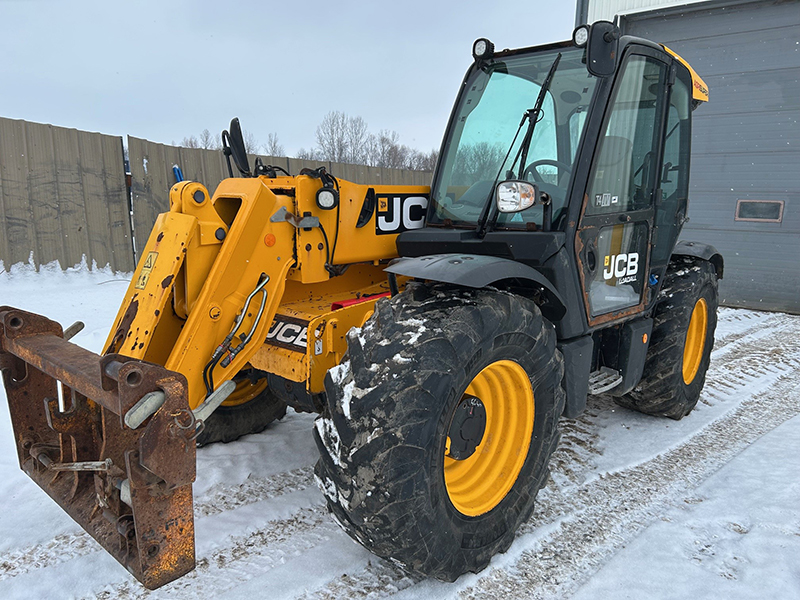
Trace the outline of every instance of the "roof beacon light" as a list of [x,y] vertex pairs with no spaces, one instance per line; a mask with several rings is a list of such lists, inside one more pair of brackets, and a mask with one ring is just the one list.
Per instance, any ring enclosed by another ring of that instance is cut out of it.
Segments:
[[494,51],[494,44],[486,38],[479,38],[473,43],[472,53],[475,60],[485,60],[491,57]]
[[585,24],[578,27],[573,31],[573,35],[572,37],[574,45],[579,48],[585,47],[588,41],[589,35],[589,26]]

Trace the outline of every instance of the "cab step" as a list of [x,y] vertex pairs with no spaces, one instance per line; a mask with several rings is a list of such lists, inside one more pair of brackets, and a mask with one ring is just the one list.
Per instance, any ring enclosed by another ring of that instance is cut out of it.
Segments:
[[596,395],[604,393],[614,388],[623,381],[622,375],[617,371],[608,367],[602,367],[598,370],[590,373],[589,380],[589,394]]

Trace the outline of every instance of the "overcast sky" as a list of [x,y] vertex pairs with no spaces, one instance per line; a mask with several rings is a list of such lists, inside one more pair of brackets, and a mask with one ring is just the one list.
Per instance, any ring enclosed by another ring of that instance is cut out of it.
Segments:
[[336,110],[364,118],[373,132],[386,128],[399,132],[401,142],[424,151],[438,147],[459,84],[471,60],[471,43],[478,37],[489,37],[498,48],[519,47],[569,39],[574,24],[575,2],[538,0],[360,2],[311,0],[270,2],[183,0],[122,2],[110,0],[0,0],[0,116],[118,135],[132,135],[167,144],[207,129],[217,134],[236,115],[261,143],[274,131],[290,155],[315,144],[315,129],[326,112]]

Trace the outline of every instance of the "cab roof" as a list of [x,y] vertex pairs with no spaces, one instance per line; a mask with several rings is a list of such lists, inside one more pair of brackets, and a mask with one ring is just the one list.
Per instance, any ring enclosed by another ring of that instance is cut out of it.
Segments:
[[692,79],[693,95],[693,99],[697,101],[706,102],[709,100],[709,92],[708,87],[704,81],[695,71],[688,62],[675,52],[661,43],[661,47],[685,66],[689,70]]

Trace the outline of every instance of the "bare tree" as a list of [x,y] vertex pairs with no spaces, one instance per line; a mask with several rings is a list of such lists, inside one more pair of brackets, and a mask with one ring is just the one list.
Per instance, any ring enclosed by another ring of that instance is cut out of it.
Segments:
[[396,131],[382,130],[377,134],[370,133],[367,123],[361,116],[351,117],[340,111],[328,112],[316,129],[317,148],[308,149],[302,148],[296,153],[296,157],[305,160],[324,160],[390,168],[422,170],[432,170],[438,158],[438,152],[433,150],[429,153],[422,152],[400,143],[400,136]]
[[200,148],[201,146],[199,140],[193,135],[188,137],[184,137],[182,141],[180,142],[180,146],[188,148]]
[[246,152],[249,154],[258,154],[260,147],[260,145],[255,136],[252,132],[247,130],[243,130],[243,140]]
[[296,158],[303,160],[313,161],[314,160],[321,160],[319,153],[316,149],[312,148],[308,150],[304,148],[300,148],[296,154]]
[[206,149],[218,150],[222,148],[218,137],[214,135],[206,128],[201,133],[198,140],[199,147]]
[[361,116],[356,117],[347,117],[345,124],[344,135],[346,147],[345,158],[345,162],[352,164],[367,164],[369,157],[369,145],[368,141],[370,137],[367,124]]
[[416,150],[412,150],[408,160],[408,168],[413,170],[426,171],[432,171],[435,167],[438,157],[438,150],[432,150],[428,153],[423,152]]
[[337,111],[332,111],[327,113],[316,130],[316,137],[318,146],[318,150],[321,159],[337,162],[345,162],[347,157],[347,142],[346,133],[348,117],[343,112]]
[[371,162],[375,166],[392,168],[400,153],[398,152],[399,142],[399,135],[396,131],[382,130],[374,137],[373,144],[373,154]]
[[499,144],[492,145],[487,142],[479,142],[475,144],[462,145],[458,150],[453,170],[452,185],[470,185],[478,180],[493,179],[497,175],[504,153]]
[[267,142],[264,146],[264,151],[266,155],[271,156],[278,157],[282,157],[286,155],[284,147],[279,141],[277,133],[270,133],[267,138]]

